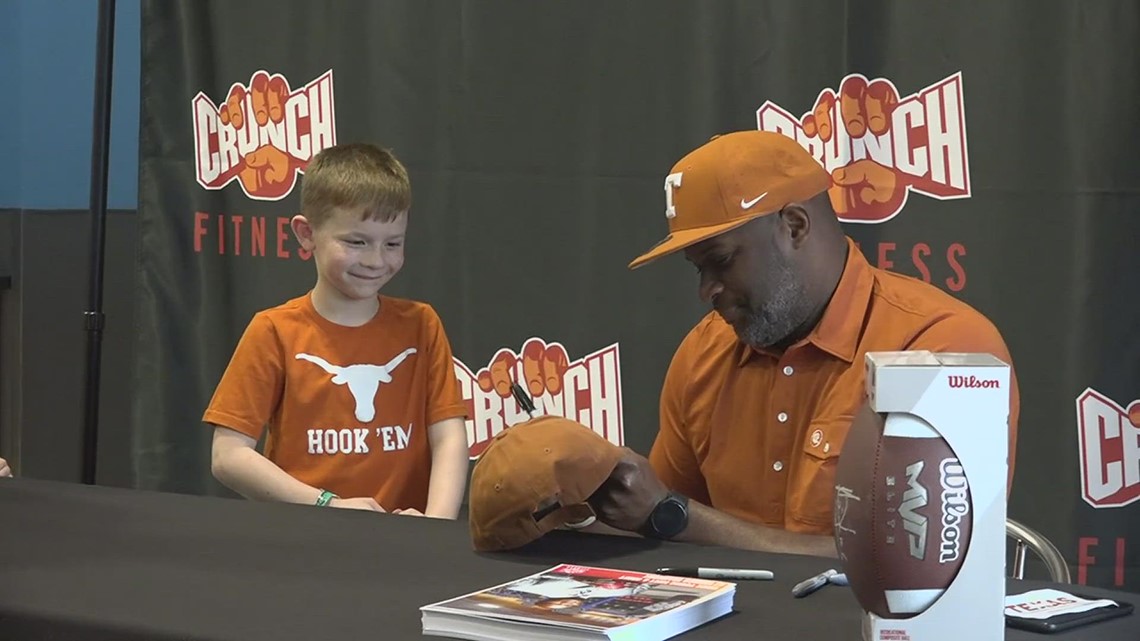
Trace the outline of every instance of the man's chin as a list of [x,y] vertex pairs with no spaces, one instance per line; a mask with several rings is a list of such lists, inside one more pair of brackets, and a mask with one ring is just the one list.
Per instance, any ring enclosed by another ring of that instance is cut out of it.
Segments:
[[736,324],[732,325],[735,334],[740,342],[746,345],[758,348],[762,346],[756,344],[752,337],[751,333],[747,331],[747,328]]
[[780,340],[754,330],[755,324],[745,321],[741,321],[733,324],[734,331],[739,341],[756,349],[767,349],[777,344]]

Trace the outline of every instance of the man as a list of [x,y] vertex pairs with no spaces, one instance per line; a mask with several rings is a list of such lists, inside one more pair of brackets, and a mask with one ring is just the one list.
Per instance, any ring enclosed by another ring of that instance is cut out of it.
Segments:
[[[630,451],[590,502],[602,524],[651,537],[768,551],[834,556],[832,505],[836,464],[853,417],[863,401],[864,354],[869,351],[921,350],[989,353],[1007,363],[1013,363],[1000,334],[988,320],[966,304],[921,281],[872,267],[842,230],[830,200],[831,177],[797,142],[780,134],[748,130],[716,137],[677,162],[665,181],[669,236],[629,265],[632,269],[679,250],[699,271],[699,295],[714,308],[685,336],[669,367],[660,401],[660,428],[648,459]],[[1019,401],[1016,378],[1012,380],[1009,436],[1011,481]]]

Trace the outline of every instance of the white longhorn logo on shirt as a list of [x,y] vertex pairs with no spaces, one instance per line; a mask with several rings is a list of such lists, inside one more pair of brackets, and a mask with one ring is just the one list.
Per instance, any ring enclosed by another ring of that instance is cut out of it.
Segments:
[[392,382],[391,372],[408,356],[416,352],[416,348],[408,348],[385,365],[357,364],[346,366],[335,366],[320,357],[302,353],[297,354],[296,358],[314,363],[333,376],[332,383],[339,385],[347,385],[355,401],[355,417],[366,424],[375,418],[375,396],[380,384]]

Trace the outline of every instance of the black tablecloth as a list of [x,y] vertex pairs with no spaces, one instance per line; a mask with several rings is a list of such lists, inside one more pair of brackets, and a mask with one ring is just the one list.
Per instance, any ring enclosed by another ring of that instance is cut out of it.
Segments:
[[[664,566],[756,567],[774,570],[776,581],[739,582],[733,614],[676,638],[692,641],[707,639],[798,639],[859,640],[859,610],[849,588],[829,586],[807,598],[793,599],[789,590],[797,582],[833,566],[829,560],[566,532],[554,533],[527,548],[509,553],[477,554],[471,548],[466,523],[351,511],[15,479],[0,480],[0,638],[4,641],[134,640],[291,641],[422,639],[419,606],[517,578],[562,562],[647,571]],[[1048,637],[1049,639],[1140,640],[1139,614]],[[1081,587],[1081,593],[1130,600],[1136,595]],[[1048,586],[1041,582],[1011,582],[1010,591]],[[1009,629],[1006,639],[1048,638]]]

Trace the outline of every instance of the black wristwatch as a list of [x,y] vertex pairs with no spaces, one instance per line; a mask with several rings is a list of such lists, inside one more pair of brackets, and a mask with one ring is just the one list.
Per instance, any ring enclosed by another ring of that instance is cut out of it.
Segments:
[[685,530],[689,521],[688,503],[689,499],[685,496],[675,492],[671,492],[657,504],[644,524],[639,528],[638,533],[648,538],[668,540],[675,537]]

